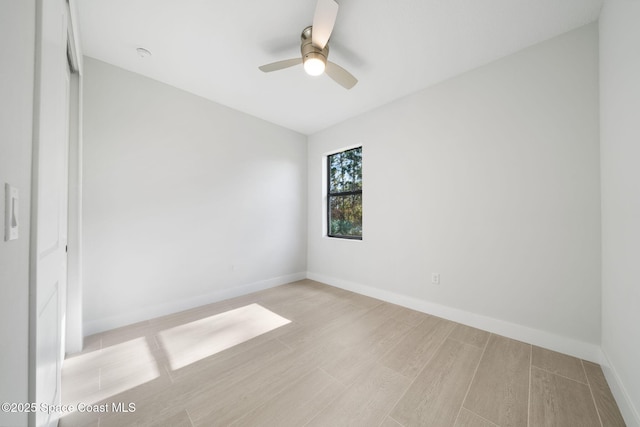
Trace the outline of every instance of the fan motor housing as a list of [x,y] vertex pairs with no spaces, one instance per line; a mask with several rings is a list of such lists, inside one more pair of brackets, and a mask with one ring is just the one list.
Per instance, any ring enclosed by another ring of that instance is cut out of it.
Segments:
[[328,42],[323,49],[318,48],[312,44],[312,26],[307,26],[303,31],[301,35],[301,53],[304,60],[312,58],[317,58],[321,60],[325,63],[328,57],[329,51],[329,47]]

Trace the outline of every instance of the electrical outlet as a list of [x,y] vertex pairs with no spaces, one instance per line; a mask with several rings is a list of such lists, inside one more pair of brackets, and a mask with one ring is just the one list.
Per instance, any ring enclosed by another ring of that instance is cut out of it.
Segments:
[[438,273],[432,273],[431,279],[431,283],[436,285],[439,284],[440,284],[440,274]]

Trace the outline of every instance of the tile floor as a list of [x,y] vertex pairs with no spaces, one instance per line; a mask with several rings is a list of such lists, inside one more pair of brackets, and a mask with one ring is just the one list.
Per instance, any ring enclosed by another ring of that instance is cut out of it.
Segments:
[[457,426],[625,426],[599,365],[309,280],[305,280],[87,337],[84,352],[68,357],[63,368],[63,402],[77,409],[61,418],[60,426],[343,426]]

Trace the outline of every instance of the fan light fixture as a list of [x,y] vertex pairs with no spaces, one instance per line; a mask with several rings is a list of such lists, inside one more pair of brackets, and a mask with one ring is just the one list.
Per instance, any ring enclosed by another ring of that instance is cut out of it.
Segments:
[[318,76],[324,73],[325,69],[325,62],[323,59],[322,55],[316,54],[308,54],[304,59],[304,69],[307,74],[311,76]]
[[305,28],[300,36],[301,42],[301,57],[287,59],[260,66],[260,70],[267,73],[303,64],[303,68],[308,75],[319,76],[325,73],[332,79],[346,89],[350,89],[357,83],[357,79],[349,72],[334,62],[328,61],[329,49],[328,42],[334,26],[338,10],[338,3],[334,0],[318,0],[313,20],[313,24]]

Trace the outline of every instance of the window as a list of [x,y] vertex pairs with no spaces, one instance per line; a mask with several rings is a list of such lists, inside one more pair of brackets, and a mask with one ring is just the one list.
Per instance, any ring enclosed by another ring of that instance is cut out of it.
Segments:
[[362,147],[358,147],[327,156],[327,174],[328,178],[327,187],[328,198],[327,203],[327,228],[329,237],[353,239],[362,239]]

